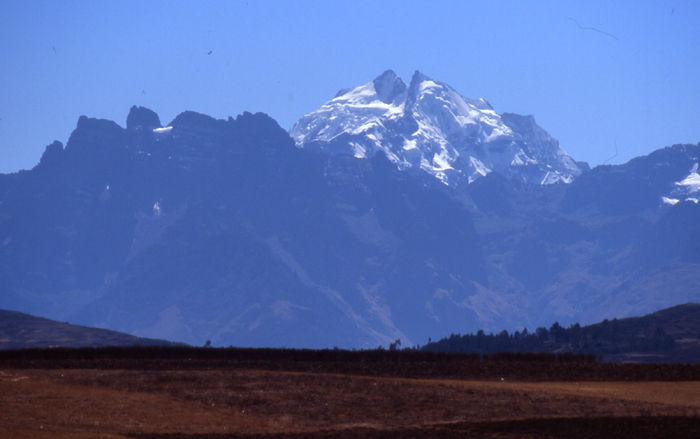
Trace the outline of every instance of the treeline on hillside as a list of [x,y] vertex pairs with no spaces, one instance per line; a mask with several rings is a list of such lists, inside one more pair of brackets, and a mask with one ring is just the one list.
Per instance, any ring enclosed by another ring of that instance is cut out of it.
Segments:
[[455,334],[424,346],[423,350],[445,353],[470,353],[483,355],[501,353],[529,353],[566,352],[584,354],[617,354],[627,352],[654,352],[672,349],[675,341],[661,327],[649,328],[638,328],[621,330],[617,320],[605,320],[598,324],[582,327],[577,323],[566,328],[561,326],[556,322],[548,329],[544,327],[537,328],[535,332],[529,332],[526,327],[522,332],[516,331],[510,334],[505,330],[497,334],[485,334],[482,329],[475,334],[459,335]]

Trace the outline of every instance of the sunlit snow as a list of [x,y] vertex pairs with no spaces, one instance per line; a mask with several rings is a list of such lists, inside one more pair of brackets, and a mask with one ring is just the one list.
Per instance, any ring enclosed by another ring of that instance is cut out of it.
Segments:
[[691,201],[697,204],[699,199],[696,195],[700,190],[700,174],[698,174],[698,163],[695,163],[686,177],[682,180],[675,183],[675,188],[671,193],[669,197],[662,197],[662,203],[669,205],[674,205],[682,200]]
[[168,127],[157,128],[153,129],[153,134],[156,140],[161,140],[166,138],[170,135],[173,128],[172,126],[168,126]]
[[359,158],[366,158],[366,152],[364,147],[358,143],[354,142],[349,143],[353,149],[354,153],[354,157]]
[[433,166],[431,167],[435,170],[441,172],[449,169],[453,169],[451,165],[450,166],[451,161],[452,161],[448,155],[447,151],[443,149],[438,154],[434,155],[432,162]]
[[700,176],[698,173],[698,163],[695,163],[688,176],[683,180],[675,184],[678,186],[685,188],[688,194],[692,194],[696,192],[700,191]]
[[[336,97],[313,112],[306,115],[289,131],[299,148],[312,147],[333,154],[346,154],[350,152],[357,158],[369,157],[382,150],[400,169],[418,167],[448,185],[453,183],[452,179],[466,179],[469,183],[493,171],[501,172],[513,166],[533,165],[524,178],[533,175],[533,183],[549,184],[559,182],[569,183],[581,172],[573,160],[559,147],[558,142],[536,125],[532,117],[510,116],[522,132],[517,132],[498,115],[486,100],[466,98],[446,84],[435,81],[416,71],[409,87],[391,71],[387,71],[372,82],[340,92]],[[349,145],[341,138],[344,133],[354,137]]]
[[526,155],[522,149],[516,153],[511,163],[512,166],[520,166],[537,164],[538,162],[537,161],[532,159]]
[[416,140],[404,139],[404,142],[403,149],[407,151],[410,150],[415,149],[417,148],[416,144]]
[[468,182],[471,183],[480,177],[485,176],[492,171],[487,168],[484,164],[475,158],[471,156],[469,160],[470,162],[470,166],[474,172],[469,176]]

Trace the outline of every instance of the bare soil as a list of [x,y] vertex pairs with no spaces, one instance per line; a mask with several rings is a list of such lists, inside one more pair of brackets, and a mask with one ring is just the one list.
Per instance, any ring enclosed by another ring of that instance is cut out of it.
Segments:
[[[158,368],[140,367],[131,360],[114,361],[113,366],[128,364],[129,368],[105,367],[104,359],[95,363],[103,366],[90,368],[90,361],[79,362],[80,367],[47,367],[49,362],[0,362],[0,438],[126,438],[157,439],[291,438],[445,438],[458,437],[481,438],[669,438],[700,437],[700,380],[675,381],[657,367],[639,375],[643,380],[606,380],[605,368],[610,366],[613,379],[619,374],[618,365],[600,365],[595,380],[541,380],[542,364],[519,364],[520,379],[441,376],[416,377],[412,367],[397,368],[392,374],[387,362],[379,359],[378,373],[363,374],[334,371],[339,365],[319,363],[307,364],[279,361],[264,368],[245,367],[247,361],[224,361],[208,367],[184,367],[181,361],[158,361]],[[363,368],[364,372],[374,370],[371,360]],[[539,379],[525,379],[529,370]],[[660,379],[653,380],[653,373],[660,373]],[[507,366],[491,364],[497,370]]]

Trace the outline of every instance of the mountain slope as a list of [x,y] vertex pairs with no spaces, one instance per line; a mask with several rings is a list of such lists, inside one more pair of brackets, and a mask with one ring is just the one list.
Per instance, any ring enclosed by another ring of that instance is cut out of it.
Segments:
[[166,346],[183,344],[160,340],[136,337],[110,330],[73,325],[37,317],[14,311],[0,310],[0,350],[9,349],[39,348],[46,347],[92,347],[115,346]]
[[[363,160],[343,156],[331,157],[296,148],[290,138],[269,116],[248,114],[225,121],[190,112],[183,113],[164,128],[151,110],[133,107],[124,129],[113,122],[82,117],[66,146],[51,144],[34,170],[0,177],[0,235],[5,244],[0,249],[0,277],[7,289],[0,299],[2,307],[92,326],[105,327],[141,336],[174,339],[200,346],[208,338],[216,345],[310,347],[374,347],[401,338],[406,342],[447,330],[450,324],[496,320],[506,324],[508,318],[495,311],[506,301],[486,289],[479,241],[468,210],[431,182],[399,172],[382,155]],[[464,301],[470,296],[482,297],[477,304]]]
[[435,177],[447,185],[456,186],[468,184],[492,171],[519,180],[538,184],[569,183],[583,171],[559,146],[557,141],[536,124],[533,117],[505,113],[499,116],[485,100],[463,97],[448,85],[431,79],[416,70],[408,86],[390,69],[368,84],[339,92],[337,96],[317,110],[304,116],[290,131],[298,147],[319,150],[332,154],[345,154],[360,158],[372,156],[381,150],[399,169],[419,169]]
[[[288,134],[266,115],[248,113],[224,121],[185,111],[164,127],[151,109],[133,107],[124,128],[113,122],[81,117],[65,148],[58,142],[48,146],[39,164],[33,170],[0,176],[0,307],[85,325],[200,345],[209,339],[216,345],[287,347],[377,347],[401,339],[404,347],[454,332],[532,328],[557,320],[562,326],[645,314],[681,303],[700,302],[700,211],[695,200],[700,145],[673,145],[623,165],[595,167],[568,184],[534,184],[505,172],[490,172],[465,185],[445,184],[421,169],[402,169],[383,151],[363,158],[318,148],[298,148]],[[392,80],[371,88],[370,104],[381,98],[392,103],[411,90]]]
[[681,303],[700,301],[697,286],[700,282],[700,206],[690,199],[671,204],[664,202],[688,176],[700,158],[700,145],[675,145],[635,159],[624,165],[597,167],[579,177],[571,185],[532,186],[516,185],[490,175],[470,185],[468,193],[473,204],[471,209],[477,231],[481,236],[489,269],[489,288],[503,295],[509,291],[539,313],[566,325],[575,323],[590,324],[601,320],[646,314]]
[[549,329],[543,327],[537,328],[536,332],[488,334],[481,333],[462,336],[454,335],[426,345],[423,350],[439,352],[455,352],[489,354],[504,352],[522,352],[579,353],[603,355],[606,362],[659,362],[700,363],[700,303],[687,303],[658,311],[644,316],[621,319],[605,320],[595,324],[585,326],[575,325],[565,328],[555,322]]

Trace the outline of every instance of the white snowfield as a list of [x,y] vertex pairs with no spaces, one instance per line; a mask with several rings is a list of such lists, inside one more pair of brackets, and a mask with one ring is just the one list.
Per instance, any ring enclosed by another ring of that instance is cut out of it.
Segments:
[[662,202],[671,205],[675,205],[683,199],[686,201],[691,201],[697,204],[700,200],[700,174],[698,174],[698,163],[695,163],[690,171],[689,175],[679,182],[674,183],[676,187],[669,197],[662,197]]
[[152,130],[155,139],[158,140],[162,140],[166,138],[171,134],[173,128],[172,126],[168,126],[166,127],[156,128]]
[[317,110],[306,115],[289,131],[298,147],[320,150],[330,154],[346,154],[361,158],[371,157],[380,150],[401,169],[418,168],[434,176],[447,185],[470,183],[491,172],[496,172],[528,182],[538,184],[569,183],[582,172],[573,159],[560,148],[558,142],[536,124],[533,117],[508,114],[498,115],[485,99],[470,99],[461,95],[448,85],[431,79],[417,71],[408,86],[390,69],[368,84],[339,92],[337,96]]

